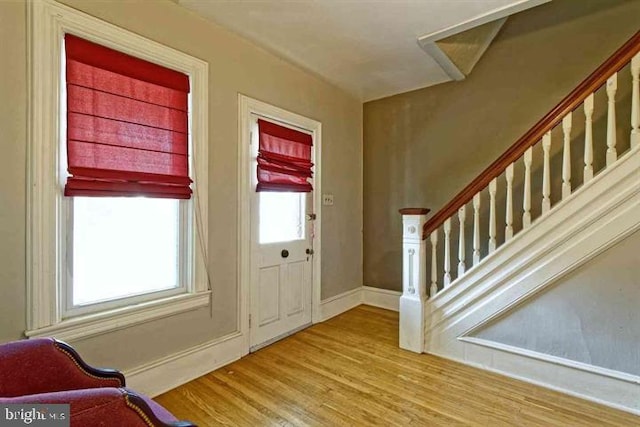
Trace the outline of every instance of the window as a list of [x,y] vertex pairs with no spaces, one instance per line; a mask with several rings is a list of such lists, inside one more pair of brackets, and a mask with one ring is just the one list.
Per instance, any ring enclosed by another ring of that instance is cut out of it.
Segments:
[[[73,339],[92,335],[209,304],[208,275],[206,269],[207,237],[207,63],[49,0],[29,3],[31,42],[29,47],[31,74],[29,173],[30,177],[28,257],[29,318],[27,336],[53,335],[61,339]],[[82,57],[88,50],[95,50],[93,57]]]
[[263,244],[301,240],[305,238],[305,215],[306,193],[280,192],[259,192],[260,199],[259,204],[260,208],[259,217],[260,224],[259,229],[259,243]]
[[67,238],[62,255],[70,271],[64,281],[63,318],[102,310],[108,307],[125,306],[137,301],[186,292],[185,263],[190,262],[184,254],[183,234],[189,232],[188,215],[182,214],[192,208],[189,169],[188,94],[190,90],[187,75],[103,46],[70,34],[64,34],[65,59],[62,64],[60,110],[64,112],[60,117],[62,159],[66,159],[66,172],[61,173],[66,199],[62,205],[67,214]]
[[179,200],[144,198],[102,198],[76,197],[71,200],[72,212],[70,224],[73,237],[67,244],[70,268],[68,296],[65,306],[67,315],[85,311],[89,308],[100,309],[100,303],[114,301],[120,305],[128,303],[127,298],[145,296],[153,298],[153,293],[162,292],[178,293],[185,291],[180,256],[182,252],[180,204]]
[[259,222],[259,243],[264,244],[305,239],[305,216],[306,194],[314,189],[308,180],[313,176],[311,159],[312,155],[313,139],[311,134],[258,118],[258,142],[255,162],[257,183],[256,190],[259,195]]

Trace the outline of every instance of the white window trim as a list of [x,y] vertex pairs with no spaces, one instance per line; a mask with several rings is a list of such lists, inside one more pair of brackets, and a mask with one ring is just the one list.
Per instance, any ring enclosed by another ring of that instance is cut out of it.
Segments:
[[[28,99],[28,142],[27,259],[27,337],[51,336],[70,341],[96,335],[206,306],[211,301],[206,266],[208,234],[208,111],[208,63],[155,42],[51,0],[34,0],[28,4]],[[191,95],[190,129],[192,144],[193,207],[190,220],[193,225],[189,234],[189,249],[192,255],[193,266],[186,293],[92,314],[66,319],[62,319],[61,286],[61,242],[65,237],[61,231],[62,194],[59,182],[59,139],[60,95],[61,70],[60,63],[63,33],[69,33],[190,75]]]

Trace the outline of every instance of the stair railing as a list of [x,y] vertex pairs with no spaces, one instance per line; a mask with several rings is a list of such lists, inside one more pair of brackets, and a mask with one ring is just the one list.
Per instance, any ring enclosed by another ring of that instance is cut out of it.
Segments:
[[[560,124],[562,131],[561,201],[571,196],[573,190],[571,182],[571,135],[574,111],[581,108],[584,113],[584,152],[583,183],[587,184],[594,177],[593,158],[593,133],[594,93],[604,86],[607,98],[606,161],[605,170],[617,162],[618,154],[617,146],[616,99],[619,71],[630,63],[631,95],[630,145],[631,151],[640,145],[640,30],[488,167],[439,211],[427,220],[428,209],[416,208],[400,209],[403,219],[403,293],[400,299],[400,347],[421,353],[424,348],[424,324],[427,296],[432,299],[464,276],[468,268],[477,265],[507,242],[514,238],[514,205],[513,201],[514,165],[521,160],[524,168],[522,207],[522,232],[532,226],[531,205],[531,181],[533,149],[540,144],[543,158],[541,214],[537,221],[543,218],[553,209],[551,197],[551,135],[554,128]],[[503,176],[506,184],[504,238],[500,243],[497,236],[496,200],[499,180]],[[480,222],[481,194],[487,188],[489,196],[489,222],[486,256],[482,257]],[[467,207],[470,203],[473,228],[472,237],[472,258],[470,264],[466,258],[466,245],[465,226],[467,219]],[[452,222],[458,224],[457,265],[452,266],[451,253]],[[438,260],[438,240],[443,237],[444,254],[442,262]],[[430,267],[429,288],[427,293],[427,261]],[[452,280],[453,267],[457,268],[456,279]],[[427,256],[427,245],[431,250]]]

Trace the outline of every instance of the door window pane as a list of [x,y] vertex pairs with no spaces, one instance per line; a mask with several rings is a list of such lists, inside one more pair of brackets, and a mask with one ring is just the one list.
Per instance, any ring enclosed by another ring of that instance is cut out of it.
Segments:
[[305,209],[306,193],[274,192],[259,192],[259,235],[261,244],[289,241],[304,239],[305,233]]
[[167,199],[129,198],[105,198],[75,197],[73,213],[73,266],[72,277],[74,306],[83,305],[179,287],[179,201]]

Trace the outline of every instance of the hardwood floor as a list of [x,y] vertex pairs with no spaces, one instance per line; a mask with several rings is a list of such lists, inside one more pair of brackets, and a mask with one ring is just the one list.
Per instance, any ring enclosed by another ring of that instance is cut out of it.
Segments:
[[418,355],[398,348],[398,313],[367,306],[361,306],[328,321],[311,327],[218,370],[160,396],[156,400],[181,419],[188,419],[202,426],[364,426],[368,425],[401,426],[640,426],[640,418],[556,392],[430,355]]

